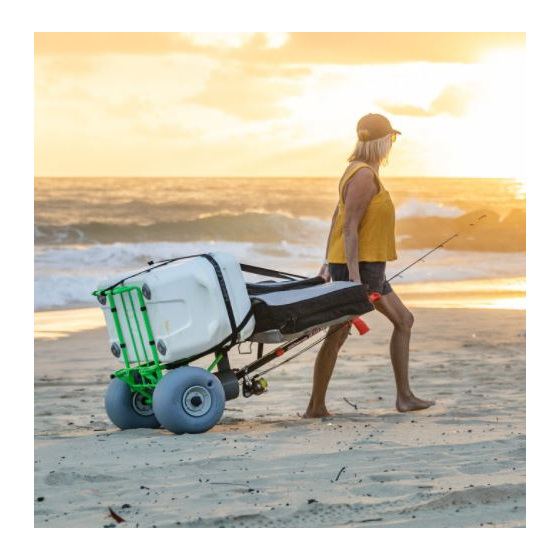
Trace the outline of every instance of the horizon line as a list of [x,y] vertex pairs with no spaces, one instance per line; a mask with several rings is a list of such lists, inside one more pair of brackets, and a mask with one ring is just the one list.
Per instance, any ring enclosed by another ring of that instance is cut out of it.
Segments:
[[[120,178],[127,179],[160,179],[164,178],[175,179],[334,179],[338,179],[338,175],[250,175],[162,175],[34,175],[34,179],[116,179]],[[450,179],[499,179],[520,181],[524,181],[523,178],[507,176],[473,176],[459,175],[455,176],[439,175],[384,175],[383,178],[388,179],[409,179],[413,178]]]

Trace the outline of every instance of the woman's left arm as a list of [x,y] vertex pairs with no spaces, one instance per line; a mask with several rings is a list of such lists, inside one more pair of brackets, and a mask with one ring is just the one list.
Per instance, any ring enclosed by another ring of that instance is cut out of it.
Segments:
[[378,191],[373,175],[369,170],[364,169],[357,172],[353,179],[348,185],[345,200],[345,217],[343,229],[344,233],[344,243],[346,260],[349,272],[349,280],[360,283],[359,263],[358,230],[363,217],[370,201]]

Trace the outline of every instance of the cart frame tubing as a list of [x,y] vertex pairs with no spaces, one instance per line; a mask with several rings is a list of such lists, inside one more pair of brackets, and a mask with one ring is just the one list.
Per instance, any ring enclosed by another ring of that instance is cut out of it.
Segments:
[[[122,286],[106,290],[98,290],[92,293],[96,296],[105,296],[111,312],[125,367],[115,372],[114,376],[120,379],[128,384],[132,392],[136,392],[145,397],[147,403],[151,403],[153,390],[161,378],[163,367],[159,359],[144,297],[139,286]],[[132,343],[135,359],[131,360],[130,350],[127,346],[122,322],[117,309],[117,297],[120,301],[125,319],[126,331]],[[142,321],[148,340],[152,360],[150,360],[144,341],[140,322],[138,315],[137,308],[142,317]],[[134,293],[138,299],[138,306],[134,301]],[[137,337],[134,332],[133,325],[135,324]]]
[[[312,330],[275,348],[266,354],[243,367],[234,371],[239,380],[243,379],[247,375],[259,369],[274,360],[284,355],[288,351],[302,343],[325,329],[321,327]],[[259,373],[254,377],[259,377]]]

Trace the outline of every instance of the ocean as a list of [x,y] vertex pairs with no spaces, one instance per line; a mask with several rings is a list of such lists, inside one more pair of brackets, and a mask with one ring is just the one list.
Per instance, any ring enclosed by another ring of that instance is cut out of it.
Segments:
[[[149,261],[211,251],[228,251],[241,262],[307,275],[316,274],[323,259],[331,217],[337,202],[337,178],[35,178],[35,310],[52,310],[96,305],[91,293],[103,277],[141,268]],[[522,182],[510,179],[419,178],[388,178],[383,180],[397,208],[398,260],[387,264],[387,276],[391,276],[456,232],[458,237],[393,281],[394,291],[410,292],[412,286],[426,286],[426,299],[433,298],[433,286],[487,280],[486,285],[520,285],[525,279],[525,188]]]

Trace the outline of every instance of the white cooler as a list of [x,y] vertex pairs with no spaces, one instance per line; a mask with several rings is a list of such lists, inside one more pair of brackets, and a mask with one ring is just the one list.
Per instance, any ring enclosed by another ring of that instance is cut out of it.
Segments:
[[[233,332],[217,273],[211,261],[204,257],[194,257],[173,262],[162,266],[156,265],[123,282],[123,286],[137,286],[142,288],[159,358],[162,363],[169,363],[188,358],[208,351],[228,337]],[[141,361],[145,361],[143,349],[139,345],[139,335],[142,336],[149,360],[152,360],[151,350],[139,307],[137,294],[132,292],[123,296],[115,295],[115,302],[130,363],[138,363],[137,352]],[[250,310],[251,304],[239,263],[231,255],[223,253],[209,253],[221,271],[230,301],[236,326],[239,326]],[[112,347],[119,348],[119,341],[108,301],[102,306]],[[252,316],[238,334],[238,342],[247,339],[254,331],[255,321]],[[120,281],[121,277],[107,279],[98,285],[98,289],[105,289]],[[136,352],[128,329],[133,330],[136,340]],[[138,322],[133,317],[132,304],[136,310]],[[121,352],[118,360],[124,362]]]

